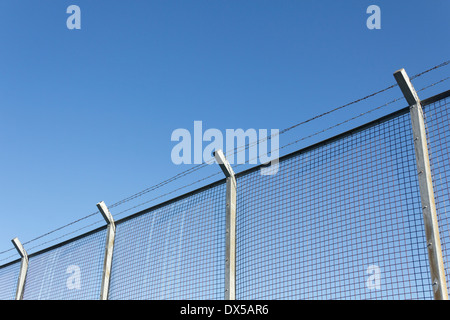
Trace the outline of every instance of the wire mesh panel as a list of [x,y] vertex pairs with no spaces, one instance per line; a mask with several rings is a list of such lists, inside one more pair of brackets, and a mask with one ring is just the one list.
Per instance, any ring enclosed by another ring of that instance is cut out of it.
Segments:
[[100,298],[100,293],[106,237],[106,232],[104,229],[65,244],[35,255],[30,256],[29,263],[24,292],[23,300],[96,300]]
[[447,97],[424,107],[424,114],[426,126],[428,146],[433,185],[439,229],[447,283],[448,289],[450,289],[450,195],[450,114],[449,110],[450,104],[450,98]]
[[237,212],[237,299],[433,299],[432,293],[418,183],[416,173],[415,154],[409,113],[406,109],[402,114],[387,119],[298,153],[281,161],[278,174],[263,177],[258,170],[238,177]]
[[[240,299],[433,299],[418,181],[411,122],[408,108],[377,121],[282,158],[277,173],[263,176],[257,169],[237,174],[237,252],[236,297]],[[226,187],[223,181],[180,197],[117,222],[109,295],[109,299],[224,299],[225,286],[225,201]],[[30,256],[23,299],[99,299],[100,293],[106,235],[106,229],[102,228]],[[443,94],[424,107],[429,153],[447,283],[450,291],[450,182],[450,129],[449,94]],[[0,300],[14,299],[21,262],[17,261],[0,267]]]
[[202,191],[160,207],[117,224],[111,276],[109,299],[204,299],[224,299],[225,221],[225,184],[220,184]]
[[19,274],[21,265],[21,261],[17,261],[0,268],[0,300],[14,300],[15,298],[17,287]]

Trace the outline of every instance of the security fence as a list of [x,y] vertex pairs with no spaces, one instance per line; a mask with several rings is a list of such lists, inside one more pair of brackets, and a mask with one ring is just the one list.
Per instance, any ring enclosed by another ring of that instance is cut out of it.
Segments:
[[[433,299],[437,285],[431,277],[427,243],[410,112],[408,107],[357,128],[280,158],[278,174],[260,175],[261,166],[236,174],[237,195],[236,202],[236,299]],[[228,249],[225,244],[228,231],[225,218],[227,207],[227,187],[225,179],[115,222],[115,237],[108,299],[224,299],[226,290],[225,267]],[[23,299],[99,299],[103,275],[106,240],[106,227],[102,227],[29,256]],[[421,102],[424,113],[437,216],[447,284],[450,284],[450,222],[448,218],[450,168],[449,155],[450,138],[449,91]],[[0,299],[15,299],[21,262],[17,260],[0,267]]]

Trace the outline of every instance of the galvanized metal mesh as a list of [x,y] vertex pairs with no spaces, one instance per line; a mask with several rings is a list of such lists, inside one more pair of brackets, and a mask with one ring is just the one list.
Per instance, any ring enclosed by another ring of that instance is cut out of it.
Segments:
[[45,251],[45,252],[30,256],[23,298],[25,300],[97,300],[100,296],[101,281],[102,277],[106,234],[105,230],[101,230],[89,235]]
[[433,299],[432,293],[416,168],[410,116],[406,109],[404,113],[333,140],[322,143],[281,161],[277,175],[265,176],[256,171],[237,178],[237,299]]
[[200,299],[204,300],[223,299],[224,295],[225,225],[225,185],[223,183],[159,207],[118,224],[116,231],[110,288],[109,299],[129,300],[134,299]]
[[[279,171],[273,175],[263,175],[256,169],[237,174],[237,248],[236,299],[433,299],[418,182],[410,114],[405,110],[285,157],[279,162]],[[225,290],[225,183],[221,181],[132,216],[117,223],[111,274],[109,299],[223,299]],[[107,231],[103,228],[30,256],[23,299],[99,299],[106,237]],[[450,224],[448,207],[450,202],[450,132],[449,97],[424,106],[428,143],[447,284],[450,284]],[[0,299],[14,299],[20,267],[20,260],[0,267]]]
[[18,279],[21,263],[22,262],[18,261],[7,265],[3,267],[0,267],[0,300],[14,300],[15,298],[18,281]]
[[424,115],[426,126],[429,155],[432,174],[432,178],[438,221],[442,253],[444,261],[445,270],[448,289],[450,290],[450,196],[450,110],[450,98],[445,98],[424,107]]

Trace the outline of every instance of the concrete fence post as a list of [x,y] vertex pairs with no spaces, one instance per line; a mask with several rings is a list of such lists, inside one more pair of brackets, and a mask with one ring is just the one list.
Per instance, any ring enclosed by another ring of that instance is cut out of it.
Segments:
[[24,291],[25,283],[28,267],[28,255],[26,251],[21,243],[17,237],[11,240],[16,249],[21,257],[21,265],[19,273],[18,281],[15,300],[22,300]]
[[115,223],[113,218],[109,210],[103,200],[96,205],[105,220],[107,224],[107,235],[105,249],[104,261],[101,287],[100,300],[106,300],[108,299],[110,279],[112,264],[113,250],[114,246],[115,234]]
[[420,193],[425,229],[431,278],[434,297],[437,300],[448,300],[448,295],[441,246],[436,208],[428,150],[425,126],[422,107],[420,100],[409,78],[404,69],[400,69],[393,74],[400,88],[410,107],[410,111],[415,151]]
[[218,150],[214,154],[216,160],[226,177],[226,210],[225,214],[226,218],[226,241],[225,274],[225,300],[235,300],[236,288],[236,181],[234,173],[222,150]]

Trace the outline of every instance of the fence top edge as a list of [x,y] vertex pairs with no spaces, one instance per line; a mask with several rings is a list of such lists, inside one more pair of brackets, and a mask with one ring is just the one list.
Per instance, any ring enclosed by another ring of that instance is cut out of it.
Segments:
[[86,237],[103,230],[106,230],[107,226],[108,225],[105,225],[81,234],[75,237],[71,238],[68,239],[62,242],[55,244],[51,246],[32,253],[28,254],[28,258],[32,258],[33,257],[44,253],[58,248],[81,239],[82,238]]
[[21,258],[17,258],[19,259],[16,259],[7,263],[6,263],[2,265],[0,265],[0,270],[4,268],[8,267],[14,264],[19,263],[21,262]]
[[135,213],[115,221],[116,226],[129,220],[145,214],[156,210],[160,208],[171,204],[207,190],[215,187],[221,184],[225,184],[227,178],[224,178],[208,184],[202,187],[192,190],[188,192],[155,205],[137,212]]
[[441,93],[423,100],[421,102],[422,107],[424,107],[431,104],[446,98],[450,96],[450,90],[448,90]]

